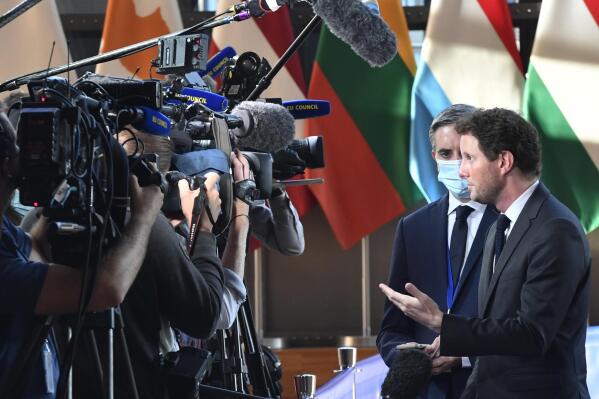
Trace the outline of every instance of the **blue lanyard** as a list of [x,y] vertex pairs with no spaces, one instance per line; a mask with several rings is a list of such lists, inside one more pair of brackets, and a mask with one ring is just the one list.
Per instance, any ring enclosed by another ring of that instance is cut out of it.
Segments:
[[448,312],[450,311],[454,301],[455,297],[455,292],[454,292],[457,287],[454,287],[454,284],[452,274],[451,262],[450,258],[449,247],[447,250],[447,274],[448,278],[447,295],[446,299],[447,301],[447,308]]

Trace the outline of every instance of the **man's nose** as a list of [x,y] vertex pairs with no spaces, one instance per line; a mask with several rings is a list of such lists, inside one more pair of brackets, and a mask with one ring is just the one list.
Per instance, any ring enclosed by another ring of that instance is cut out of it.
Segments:
[[461,162],[459,170],[459,176],[464,179],[468,177],[467,171],[467,167],[465,166],[465,162]]

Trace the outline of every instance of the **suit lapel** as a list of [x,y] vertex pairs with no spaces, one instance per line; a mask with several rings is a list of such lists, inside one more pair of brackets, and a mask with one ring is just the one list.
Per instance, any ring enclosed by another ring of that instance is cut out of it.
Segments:
[[486,206],[486,208],[472,244],[457,286],[454,300],[454,304],[457,301],[463,286],[467,280],[470,274],[474,269],[479,259],[482,254],[485,241],[486,234],[490,225],[497,219],[497,212],[492,205]]
[[[531,220],[536,217],[542,204],[547,197],[548,193],[547,189],[540,183],[524,207],[508,237],[500,256],[495,265],[495,268],[485,297],[482,311],[485,312],[497,283],[511,256],[532,224]],[[492,269],[492,255],[494,251],[494,239],[491,250],[491,271]]]
[[496,223],[493,223],[490,227],[486,238],[481,265],[481,273],[479,282],[478,297],[478,307],[479,315],[483,317],[483,312],[487,295],[488,288],[492,273],[495,235]]

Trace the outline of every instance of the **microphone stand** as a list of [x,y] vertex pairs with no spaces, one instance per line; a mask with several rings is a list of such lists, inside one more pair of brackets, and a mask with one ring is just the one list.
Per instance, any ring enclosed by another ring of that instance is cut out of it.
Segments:
[[1,28],[8,24],[34,6],[42,0],[25,0],[4,14],[0,18],[0,28]]
[[252,92],[247,96],[246,101],[252,101],[257,99],[270,85],[274,77],[282,68],[297,50],[307,39],[309,35],[314,29],[318,27],[322,20],[318,15],[315,15],[293,42],[273,67],[258,83]]

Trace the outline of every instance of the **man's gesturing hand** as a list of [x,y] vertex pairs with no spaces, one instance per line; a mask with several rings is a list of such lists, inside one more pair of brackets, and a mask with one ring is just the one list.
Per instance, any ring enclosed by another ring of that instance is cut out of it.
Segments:
[[407,283],[405,287],[406,291],[413,296],[401,294],[384,284],[379,284],[379,287],[389,300],[389,301],[395,305],[408,317],[436,332],[440,332],[443,315],[438,306],[430,297],[420,291],[412,283]]

